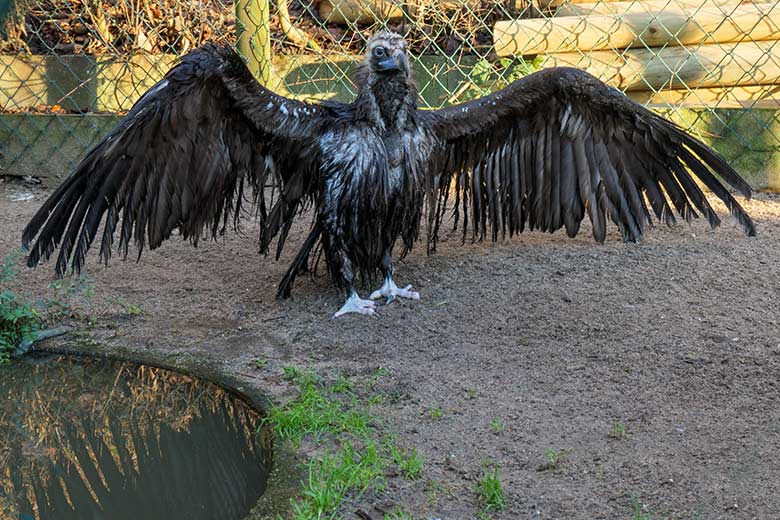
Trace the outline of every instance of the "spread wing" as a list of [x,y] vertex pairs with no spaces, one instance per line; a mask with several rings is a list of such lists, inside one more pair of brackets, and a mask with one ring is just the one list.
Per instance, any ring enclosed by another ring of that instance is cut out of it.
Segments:
[[721,222],[700,188],[697,180],[723,201],[748,235],[755,235],[754,223],[718,178],[750,198],[751,188],[719,155],[669,121],[653,113],[588,74],[575,69],[561,68],[536,72],[491,95],[439,111],[419,112],[437,142],[431,163],[429,184],[435,203],[430,218],[429,248],[435,248],[436,235],[452,196],[456,228],[461,217],[464,241],[470,225],[473,238],[484,238],[489,226],[493,240],[528,228],[552,232],[565,226],[568,236],[575,236],[586,213],[590,218],[594,238],[600,242],[605,239],[607,215],[617,224],[627,242],[639,240],[646,226],[652,225],[648,204],[659,220],[671,224],[675,221],[674,210],[687,221],[701,212],[713,227]]
[[175,230],[196,244],[206,229],[214,238],[231,222],[237,227],[246,191],[251,191],[261,225],[261,251],[266,252],[272,238],[279,234],[279,252],[295,214],[317,197],[318,151],[316,136],[330,118],[329,108],[292,101],[260,87],[234,50],[209,44],[186,55],[161,81],[144,94],[110,134],[95,146],[35,214],[23,233],[23,245],[29,249],[28,265],[33,266],[50,257],[59,244],[60,250],[56,270],[61,277],[71,263],[74,270],[81,271],[86,253],[103,223],[100,257],[107,263],[112,251],[115,230],[119,227],[118,250],[126,257],[129,243],[134,240],[140,255],[146,243],[153,250]]

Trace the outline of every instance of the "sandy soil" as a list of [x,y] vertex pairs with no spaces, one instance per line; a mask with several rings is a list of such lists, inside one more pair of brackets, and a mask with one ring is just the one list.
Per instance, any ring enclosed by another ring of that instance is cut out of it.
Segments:
[[[493,518],[635,518],[635,504],[654,519],[766,519],[780,516],[780,304],[780,196],[759,195],[745,206],[757,222],[758,236],[748,240],[724,214],[724,226],[712,232],[702,221],[673,228],[655,227],[641,244],[623,244],[614,229],[603,246],[595,244],[587,233],[570,240],[563,234],[528,234],[506,243],[462,245],[456,238],[442,243],[434,257],[416,250],[395,270],[399,283],[414,283],[423,296],[420,302],[390,304],[375,318],[353,316],[330,320],[342,298],[325,277],[299,280],[291,301],[275,302],[274,289],[296,249],[289,247],[280,263],[257,255],[256,230],[248,223],[243,237],[232,233],[219,243],[203,243],[198,249],[174,239],[156,251],[145,252],[140,263],[115,261],[109,269],[90,264],[96,294],[91,305],[105,334],[106,349],[118,343],[140,351],[192,352],[218,360],[280,401],[294,396],[294,388],[281,378],[281,366],[298,364],[334,378],[340,371],[363,378],[382,366],[389,371],[378,385],[391,398],[375,408],[406,446],[416,446],[426,459],[425,480],[413,483],[391,478],[387,492],[353,505],[381,518],[377,510],[399,505],[421,518],[468,519],[478,515],[474,486],[486,459],[499,464],[508,507]],[[0,257],[18,247],[20,231],[46,194],[15,183],[0,184]],[[33,296],[47,295],[53,264],[21,272],[15,289]],[[564,452],[556,469],[543,469],[548,448]],[[32,201],[11,202],[15,192],[34,192]],[[616,421],[625,425],[626,435],[610,436]],[[253,368],[251,359],[269,359],[266,368]],[[143,315],[128,313],[128,304],[142,307]],[[304,226],[299,227],[294,241],[301,242]],[[439,419],[429,412],[438,407],[444,412]]]

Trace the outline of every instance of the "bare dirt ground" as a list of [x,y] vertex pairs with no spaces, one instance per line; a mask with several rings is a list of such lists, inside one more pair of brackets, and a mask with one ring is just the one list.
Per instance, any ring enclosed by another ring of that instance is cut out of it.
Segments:
[[[479,510],[474,487],[485,460],[498,462],[507,500],[507,510],[491,515],[498,519],[640,518],[635,509],[655,519],[767,519],[780,517],[780,247],[780,196],[761,194],[745,205],[757,223],[758,237],[746,239],[721,209],[724,225],[713,232],[703,222],[651,229],[642,244],[623,244],[614,228],[604,245],[597,245],[586,232],[575,239],[535,232],[501,244],[465,244],[454,238],[441,244],[437,254],[428,258],[419,248],[395,269],[399,283],[415,283],[423,300],[383,306],[378,318],[354,316],[330,320],[343,299],[325,277],[299,280],[291,301],[275,302],[274,289],[296,249],[288,247],[280,263],[257,255],[256,230],[247,223],[244,237],[231,233],[220,243],[204,243],[197,249],[178,239],[145,254],[140,263],[113,261],[109,269],[90,264],[98,329],[105,328],[105,349],[120,345],[139,351],[191,352],[229,366],[246,381],[282,401],[294,396],[295,389],[281,378],[281,367],[295,364],[332,377],[341,372],[364,378],[381,366],[389,371],[379,384],[392,398],[374,408],[406,446],[415,446],[426,459],[424,480],[412,483],[390,478],[387,493],[363,498],[357,506],[373,515],[396,504],[420,518],[475,519]],[[17,249],[22,228],[47,193],[39,189],[31,201],[11,202],[13,194],[32,190],[17,183],[0,184],[0,257]],[[54,265],[21,272],[14,289],[33,298],[47,293]],[[548,449],[564,452],[556,468],[543,469]],[[265,368],[252,367],[252,359],[269,359]],[[617,422],[625,426],[625,434],[611,435]],[[129,304],[143,308],[143,315],[131,315]],[[294,241],[302,241],[303,222]]]

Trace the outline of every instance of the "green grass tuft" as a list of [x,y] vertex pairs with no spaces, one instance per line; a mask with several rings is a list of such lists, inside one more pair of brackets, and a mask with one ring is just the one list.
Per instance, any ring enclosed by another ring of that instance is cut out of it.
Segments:
[[267,420],[273,424],[275,431],[281,438],[290,439],[298,445],[305,435],[319,435],[327,433],[337,434],[346,433],[362,436],[367,434],[372,418],[366,411],[354,409],[345,406],[339,401],[332,399],[319,389],[316,384],[316,379],[309,371],[305,373],[296,368],[296,379],[300,386],[300,397],[288,406],[272,409]]
[[485,512],[492,511],[502,511],[505,507],[505,503],[503,490],[501,485],[497,466],[491,470],[485,466],[482,478],[477,482],[477,492],[481,503]]
[[[414,480],[420,476],[424,462],[415,450],[404,451],[396,446],[389,435],[379,431],[376,418],[369,413],[369,396],[360,401],[352,391],[353,383],[342,375],[333,386],[327,387],[312,372],[293,367],[285,367],[285,377],[298,383],[300,394],[298,398],[282,407],[273,408],[266,419],[272,426],[277,436],[300,445],[304,437],[310,438],[322,448],[325,453],[307,462],[308,473],[300,496],[291,502],[294,520],[338,519],[339,508],[347,497],[359,496],[367,491],[384,489],[388,466],[395,465],[404,477]],[[373,378],[367,384],[372,386]]]
[[422,456],[419,455],[415,448],[408,450],[403,450],[396,445],[392,440],[386,440],[385,445],[386,449],[393,461],[398,467],[403,477],[410,480],[417,480],[421,475],[425,460]]
[[284,366],[283,369],[283,378],[288,381],[297,381],[303,376],[303,372],[298,367],[288,366]]
[[438,406],[436,407],[430,408],[427,413],[429,417],[430,418],[436,420],[443,418],[444,414],[443,410],[439,407]]
[[292,505],[295,520],[313,520],[323,518],[330,518],[350,491],[361,494],[370,488],[380,488],[384,487],[383,474],[383,464],[374,444],[370,442],[360,450],[356,450],[347,442],[342,445],[340,453],[326,453],[308,463],[308,478],[304,485],[302,497],[293,500]]
[[505,427],[503,423],[500,419],[496,418],[490,422],[490,427],[493,432],[498,433],[502,432],[503,431]]
[[347,376],[342,374],[339,377],[335,383],[331,386],[330,391],[336,393],[344,393],[349,392],[353,389],[353,385],[351,380]]

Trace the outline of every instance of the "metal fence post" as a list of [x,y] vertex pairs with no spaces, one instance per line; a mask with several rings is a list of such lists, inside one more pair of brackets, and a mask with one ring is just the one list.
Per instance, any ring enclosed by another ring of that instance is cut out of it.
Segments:
[[240,54],[246,59],[248,68],[262,85],[269,86],[272,78],[270,33],[269,26],[269,0],[238,0],[235,7],[237,23],[237,48]]

